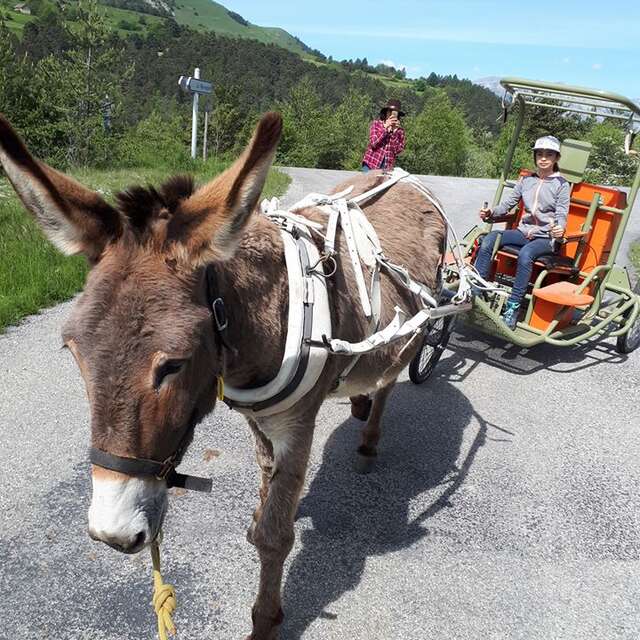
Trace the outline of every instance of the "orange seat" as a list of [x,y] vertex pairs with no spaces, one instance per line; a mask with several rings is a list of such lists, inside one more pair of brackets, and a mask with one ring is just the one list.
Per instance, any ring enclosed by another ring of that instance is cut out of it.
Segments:
[[594,297],[585,293],[577,293],[578,285],[565,281],[561,281],[533,290],[534,297],[563,306],[577,307],[591,304],[594,300]]

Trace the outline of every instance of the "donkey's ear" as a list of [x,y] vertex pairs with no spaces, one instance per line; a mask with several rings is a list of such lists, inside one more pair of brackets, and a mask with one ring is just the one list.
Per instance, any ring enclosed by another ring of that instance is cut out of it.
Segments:
[[191,197],[183,202],[178,215],[174,216],[169,234],[187,252],[188,260],[194,264],[201,264],[216,259],[228,259],[233,255],[248,221],[258,202],[281,135],[282,119],[279,113],[269,112],[262,117],[249,144],[240,157],[229,169],[194,193]]
[[86,188],[71,178],[34,159],[6,119],[0,113],[0,162],[8,178],[25,206],[34,216],[50,240],[59,250],[68,255],[82,253],[92,262],[97,261],[107,243],[119,236],[123,230],[120,214],[103,200],[97,193]]

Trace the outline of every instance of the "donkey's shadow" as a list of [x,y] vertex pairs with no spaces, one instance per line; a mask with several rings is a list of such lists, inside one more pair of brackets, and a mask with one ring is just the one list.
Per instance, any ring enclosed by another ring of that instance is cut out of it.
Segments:
[[[368,557],[393,552],[410,546],[429,534],[423,523],[448,504],[449,499],[464,480],[478,449],[484,443],[487,426],[459,390],[442,378],[433,378],[428,385],[417,387],[408,382],[397,385],[388,403],[376,471],[364,477],[353,472],[353,461],[363,424],[349,418],[333,432],[325,444],[323,460],[300,505],[297,526],[302,548],[292,560],[284,587],[283,602],[287,616],[282,629],[282,640],[298,640],[316,618],[336,618],[326,607],[359,584]],[[427,508],[416,517],[409,517],[409,504],[417,496],[433,489],[433,499],[427,499]],[[478,422],[463,461],[459,462],[463,433],[475,416]]]

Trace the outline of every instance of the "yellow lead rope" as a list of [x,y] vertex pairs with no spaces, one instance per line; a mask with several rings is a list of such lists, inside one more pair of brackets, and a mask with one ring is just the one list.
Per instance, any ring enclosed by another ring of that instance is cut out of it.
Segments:
[[176,607],[176,601],[175,590],[173,586],[163,582],[160,570],[160,564],[159,541],[161,534],[159,534],[157,538],[151,543],[150,548],[153,565],[154,593],[152,603],[158,619],[158,632],[160,640],[168,640],[167,632],[172,635],[176,635],[176,628],[171,617]]

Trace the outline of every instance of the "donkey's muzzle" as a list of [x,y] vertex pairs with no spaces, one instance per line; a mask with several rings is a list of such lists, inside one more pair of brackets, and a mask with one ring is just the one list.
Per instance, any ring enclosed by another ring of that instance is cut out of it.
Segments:
[[93,484],[93,493],[88,515],[88,530],[90,538],[102,542],[123,553],[137,553],[154,539],[160,529],[166,511],[167,499],[166,484],[158,479],[132,477],[94,467],[92,476]]
[[135,536],[125,539],[102,534],[98,534],[89,527],[88,534],[93,540],[103,542],[112,548],[120,552],[128,554],[135,554],[144,548],[147,539],[147,535],[145,531],[138,532]]

